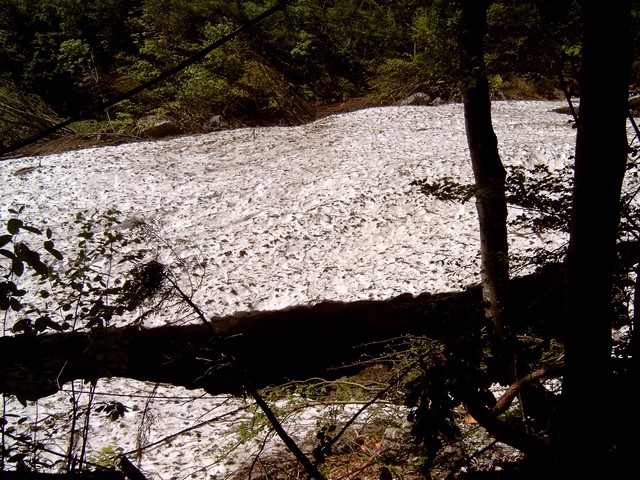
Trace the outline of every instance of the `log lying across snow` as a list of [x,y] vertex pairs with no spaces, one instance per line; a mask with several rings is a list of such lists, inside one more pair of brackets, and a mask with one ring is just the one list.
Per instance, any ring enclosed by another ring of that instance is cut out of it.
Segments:
[[[19,335],[0,338],[0,391],[29,401],[55,393],[64,383],[76,379],[94,380],[104,377],[124,377],[193,388],[203,388],[212,393],[239,393],[247,376],[256,388],[314,377],[335,378],[355,372],[356,366],[347,367],[364,356],[380,354],[386,340],[407,335],[421,335],[436,339],[454,338],[469,328],[478,328],[483,322],[480,287],[471,287],[463,292],[413,295],[407,294],[381,301],[366,300],[347,303],[328,301],[309,306],[297,306],[278,311],[245,312],[212,320],[223,342],[213,336],[206,325],[172,326],[144,329],[129,327],[87,332],[64,332],[33,336]],[[562,277],[556,268],[543,273],[514,279],[511,286],[511,295],[520,325],[540,324],[542,318],[546,323],[560,321],[562,309]]]

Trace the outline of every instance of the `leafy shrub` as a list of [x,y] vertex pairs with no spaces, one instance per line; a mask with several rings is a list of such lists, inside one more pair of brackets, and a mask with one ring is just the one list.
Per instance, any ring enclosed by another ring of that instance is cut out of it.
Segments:
[[123,290],[126,265],[137,265],[145,255],[146,250],[135,245],[141,245],[143,240],[136,229],[123,230],[117,227],[121,222],[118,211],[110,210],[102,214],[81,212],[76,215],[76,249],[71,256],[66,256],[57,248],[50,227],[43,231],[26,223],[20,218],[23,208],[9,210],[13,216],[7,221],[7,234],[0,236],[0,266],[4,271],[3,280],[0,284],[0,309],[6,311],[4,322],[15,333],[36,334],[51,330],[59,331],[71,329],[105,327],[126,311],[128,306],[115,301]]

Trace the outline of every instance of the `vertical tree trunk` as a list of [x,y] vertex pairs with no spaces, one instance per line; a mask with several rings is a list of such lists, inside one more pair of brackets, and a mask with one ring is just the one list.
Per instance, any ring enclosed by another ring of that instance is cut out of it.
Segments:
[[630,1],[584,0],[585,28],[583,42],[579,116],[576,146],[575,178],[570,242],[567,263],[567,304],[568,326],[565,353],[566,369],[563,384],[563,400],[562,457],[565,475],[575,478],[599,477],[606,478],[605,468],[608,449],[612,393],[609,389],[611,358],[612,283],[619,215],[619,202],[628,150],[626,131],[630,45]]
[[[484,59],[484,37],[490,0],[462,0],[459,22],[462,75],[465,125],[476,189],[476,205],[479,222],[481,246],[481,274],[483,299],[485,303],[485,315],[492,330],[490,341],[493,374],[504,385],[515,383],[520,375],[528,373],[528,365],[518,365],[516,340],[512,332],[509,304],[509,272],[507,222],[507,208],[505,190],[506,173],[500,158],[497,139],[492,125],[489,86]],[[464,401],[469,412],[496,439],[510,444],[535,457],[545,456],[546,444],[526,429],[524,425],[499,419],[492,410],[487,397],[479,394],[482,389],[480,385],[467,384],[464,393]],[[519,395],[524,414],[533,418],[537,418],[535,394],[536,385],[524,387]]]
[[505,195],[505,183],[506,173],[499,155],[497,139],[492,126],[489,87],[484,60],[484,37],[489,0],[461,0],[460,41],[464,84],[463,88],[465,123],[467,137],[477,192],[476,203],[479,221],[481,245],[481,276],[487,317],[493,327],[494,340],[498,348],[495,353],[500,364],[507,367],[502,376],[504,382],[515,382],[515,361],[508,328],[507,309],[509,271],[507,229],[507,209]]

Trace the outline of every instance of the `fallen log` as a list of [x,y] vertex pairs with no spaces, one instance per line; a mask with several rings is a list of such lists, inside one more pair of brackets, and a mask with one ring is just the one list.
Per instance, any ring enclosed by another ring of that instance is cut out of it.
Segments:
[[[77,379],[92,381],[105,377],[124,377],[146,381],[166,383],[191,389],[202,388],[211,393],[241,393],[248,378],[255,388],[314,377],[335,378],[353,373],[364,367],[356,365],[363,355],[374,356],[382,353],[387,340],[409,335],[425,336],[434,339],[447,340],[484,327],[481,287],[473,286],[461,292],[413,295],[406,294],[387,300],[364,300],[347,303],[331,301],[273,311],[242,312],[226,317],[211,319],[218,335],[213,335],[207,325],[166,326],[146,329],[137,327],[109,328],[99,330],[10,336],[0,337],[0,392],[15,395],[22,400],[34,400],[55,393],[67,382]],[[550,325],[560,323],[562,315],[562,276],[556,268],[541,273],[511,280],[511,297],[518,321],[523,329],[540,323],[541,318]]]

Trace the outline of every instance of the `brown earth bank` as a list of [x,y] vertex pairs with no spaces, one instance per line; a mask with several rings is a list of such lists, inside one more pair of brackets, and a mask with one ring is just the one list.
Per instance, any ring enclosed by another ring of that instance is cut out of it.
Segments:
[[[301,100],[295,101],[296,107],[290,112],[250,112],[245,116],[229,122],[229,128],[281,126],[293,126],[311,122],[328,116],[352,112],[358,110],[375,107],[397,105],[402,100],[396,99],[376,99],[365,96],[346,99],[343,101],[331,103],[316,102],[307,104]],[[128,134],[102,133],[92,133],[90,134],[76,134],[60,136],[54,136],[6,155],[0,159],[12,158],[24,156],[40,156],[98,146],[171,138],[170,136],[151,139]],[[543,92],[529,89],[521,91],[520,90],[497,92],[494,96],[496,100],[563,100],[561,91]],[[202,133],[201,131],[185,131],[182,135],[190,135]]]
[[[230,128],[281,126],[292,126],[311,122],[332,115],[378,106],[390,105],[394,102],[375,100],[364,97],[358,97],[339,102],[329,104],[317,103],[304,106],[292,114],[286,115],[278,112],[260,113],[249,113],[245,116],[228,123]],[[0,160],[4,159],[27,156],[40,156],[99,146],[120,144],[141,141],[149,141],[150,139],[128,134],[102,133],[92,133],[88,134],[74,134],[58,136],[53,135],[49,138],[4,155]],[[182,135],[190,135],[203,133],[199,131],[186,131]],[[171,135],[152,139],[157,140],[172,138]]]

